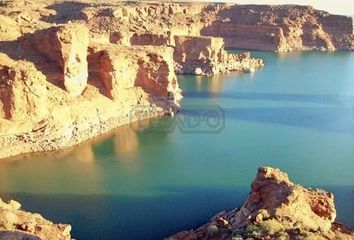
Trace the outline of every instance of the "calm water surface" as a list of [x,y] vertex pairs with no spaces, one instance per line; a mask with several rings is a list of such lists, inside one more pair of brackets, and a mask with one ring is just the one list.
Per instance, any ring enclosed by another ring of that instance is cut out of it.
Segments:
[[[19,161],[0,165],[0,196],[7,199],[13,198],[22,202],[24,209],[40,213],[53,221],[73,224],[73,237],[79,239],[161,239],[178,231],[198,226],[219,211],[241,205],[249,191],[249,187],[258,167],[264,165],[277,167],[289,173],[291,179],[304,185],[324,188],[335,193],[339,220],[354,227],[354,53],[347,52],[331,53],[312,53],[279,55],[271,53],[256,52],[255,54],[265,59],[266,67],[253,74],[232,75],[210,78],[180,77],[180,84],[184,90],[183,111],[178,117],[122,128],[106,136],[66,152],[36,156]],[[191,118],[209,108],[224,114],[225,126],[219,133],[207,132],[211,129],[201,124],[189,132],[175,126],[189,126]]]

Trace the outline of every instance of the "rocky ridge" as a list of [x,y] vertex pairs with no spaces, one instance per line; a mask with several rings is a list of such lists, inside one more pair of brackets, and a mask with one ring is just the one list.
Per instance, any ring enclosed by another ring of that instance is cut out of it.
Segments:
[[17,202],[12,200],[8,203],[3,202],[0,198],[0,239],[15,239],[38,240],[71,240],[70,231],[71,233],[71,226],[63,224],[55,224],[45,219],[39,214],[34,214],[30,213],[20,210],[21,204]]
[[260,167],[257,175],[251,186],[251,192],[241,208],[222,212],[213,217],[210,222],[195,230],[181,232],[169,238],[170,240],[215,239],[221,240],[232,239],[234,240],[249,239],[341,239],[345,240],[354,239],[354,232],[342,225],[335,222],[336,214],[333,194],[319,189],[308,189],[301,186],[290,181],[287,174],[282,172],[278,169],[266,167]]

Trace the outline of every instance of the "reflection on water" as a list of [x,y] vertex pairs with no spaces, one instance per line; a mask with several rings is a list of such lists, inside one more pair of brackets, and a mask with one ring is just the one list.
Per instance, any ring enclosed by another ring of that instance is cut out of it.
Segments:
[[123,159],[125,155],[125,157],[130,158],[134,157],[134,156],[138,150],[139,145],[139,141],[136,132],[129,125],[127,126],[123,126],[116,134],[115,133],[113,138],[114,144],[116,150],[116,154],[120,154],[123,156],[119,156],[118,159]]
[[73,151],[73,158],[84,163],[92,163],[95,161],[95,157],[93,149],[91,143],[85,143],[78,147],[77,147],[75,151]]
[[22,202],[25,209],[41,213],[46,217],[57,222],[72,223],[74,237],[80,239],[114,239],[161,239],[178,231],[196,227],[219,211],[241,205],[247,194],[258,167],[264,165],[278,167],[287,172],[293,180],[306,186],[321,187],[335,194],[339,220],[354,226],[354,182],[353,178],[354,166],[354,53],[312,53],[279,55],[272,53],[254,52],[265,60],[267,66],[253,74],[237,74],[202,77],[182,76],[179,81],[185,96],[182,103],[185,109],[201,109],[213,106],[221,106],[225,114],[225,128],[217,133],[198,132],[186,133],[176,127],[177,121],[186,118],[191,111],[182,111],[179,117],[149,120],[122,127],[105,135],[82,144],[74,148],[56,153],[32,155],[21,160],[0,164],[0,196],[7,199],[13,198]]
[[228,75],[219,74],[212,76],[199,76],[195,77],[195,82],[196,86],[194,90],[192,91],[200,92],[207,91],[211,93],[220,93],[227,82],[231,80],[230,76],[236,76],[240,74],[238,73],[232,73]]

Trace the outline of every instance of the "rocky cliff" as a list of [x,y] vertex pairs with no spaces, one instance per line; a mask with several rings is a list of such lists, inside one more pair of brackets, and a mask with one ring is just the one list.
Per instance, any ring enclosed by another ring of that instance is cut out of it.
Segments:
[[312,7],[304,6],[285,5],[281,6],[253,5],[241,5],[239,6],[228,6],[218,11],[218,18],[200,31],[202,35],[223,37],[227,47],[244,48],[284,52],[285,51],[308,50],[334,51],[335,50],[353,50],[353,25],[351,17],[332,15],[327,12],[316,10]]
[[233,71],[252,72],[263,66],[263,60],[252,58],[249,53],[235,54],[227,53],[224,49],[225,44],[222,38],[218,38],[187,36],[175,36],[175,44],[174,59],[176,63],[176,73],[181,74],[210,75],[221,73],[225,73]]
[[71,240],[70,231],[71,233],[71,226],[63,224],[55,224],[45,219],[39,214],[34,214],[30,213],[20,210],[21,205],[17,202],[13,201],[6,203],[0,199],[0,239],[8,240],[12,239],[41,240]]
[[0,158],[11,156],[22,153],[55,150],[72,146],[92,137],[102,134],[115,127],[138,120],[155,117],[178,111],[179,107],[178,100],[182,97],[174,71],[173,48],[165,46],[154,46],[125,47],[108,43],[97,44],[90,38],[88,28],[83,24],[78,22],[59,25],[34,31],[14,40],[0,42],[0,115],[0,143],[1,149]]
[[308,7],[292,6],[247,6],[227,4],[143,2],[112,1],[108,3],[102,0],[94,1],[89,0],[77,2],[53,1],[30,1],[10,0],[0,2],[0,158],[22,153],[60,149],[71,146],[121,125],[140,119],[154,117],[178,111],[181,94],[175,73],[186,74],[209,75],[233,71],[252,72],[263,65],[262,60],[253,58],[249,53],[231,54],[225,51],[225,47],[249,48],[276,51],[309,50],[353,50],[353,30],[351,18],[334,15]]
[[354,239],[354,232],[345,227],[339,223],[335,223],[336,213],[333,194],[319,189],[308,189],[291,182],[286,174],[277,169],[266,167],[261,167],[251,187],[251,192],[241,208],[223,212],[214,216],[210,222],[202,226],[196,230],[182,232],[175,235],[170,238],[172,240],[179,240],[216,239],[220,240],[227,239],[321,239]]

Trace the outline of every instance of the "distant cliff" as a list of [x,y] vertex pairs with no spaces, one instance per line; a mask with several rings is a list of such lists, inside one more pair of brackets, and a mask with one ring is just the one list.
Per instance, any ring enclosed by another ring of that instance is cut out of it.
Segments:
[[244,5],[242,6],[231,6],[220,9],[217,14],[218,18],[209,25],[201,30],[201,35],[216,36],[223,37],[227,47],[246,48],[274,51],[316,50],[326,51],[343,50],[353,50],[354,43],[353,30],[353,23],[350,17],[336,15],[332,15],[326,12],[313,9],[312,7],[288,5],[277,6],[257,5]]

